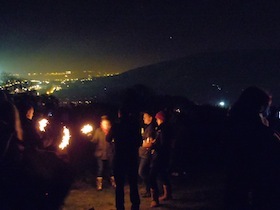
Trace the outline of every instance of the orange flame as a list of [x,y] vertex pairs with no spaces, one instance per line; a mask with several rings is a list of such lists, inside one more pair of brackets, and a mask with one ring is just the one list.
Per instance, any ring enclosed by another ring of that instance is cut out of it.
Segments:
[[69,145],[70,139],[71,138],[70,131],[65,125],[63,128],[63,134],[64,134],[62,138],[62,140],[59,146],[60,149],[62,150]]
[[45,130],[46,126],[50,123],[49,122],[47,119],[43,119],[38,122],[39,126],[39,130],[43,132],[45,132]]
[[81,130],[82,133],[84,134],[88,134],[93,131],[93,126],[92,126],[88,124],[86,126],[85,124]]

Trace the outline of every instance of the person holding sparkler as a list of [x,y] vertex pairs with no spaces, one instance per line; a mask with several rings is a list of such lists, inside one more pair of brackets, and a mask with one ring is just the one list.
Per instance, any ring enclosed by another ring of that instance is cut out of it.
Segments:
[[18,105],[21,119],[23,131],[23,138],[25,149],[31,149],[31,148],[35,149],[41,148],[43,147],[43,143],[40,136],[39,135],[34,124],[33,119],[32,121],[34,114],[34,108],[31,104],[24,102]]
[[95,152],[95,156],[97,159],[97,167],[98,167],[97,171],[96,186],[98,191],[101,191],[103,188],[103,177],[105,176],[105,172],[108,172],[110,176],[110,180],[112,187],[116,187],[115,181],[113,173],[112,163],[113,163],[114,148],[114,144],[115,143],[106,141],[106,137],[108,134],[111,128],[111,123],[108,117],[106,116],[102,116],[101,118],[100,127],[96,129],[96,130],[91,141],[95,143],[96,145]]
[[10,101],[8,99],[6,95],[3,91],[0,91],[0,187],[0,197],[1,209],[19,209],[24,207],[25,195],[26,193],[22,179],[23,176],[21,163],[23,150],[22,141],[22,129],[20,120],[18,110],[14,104]]
[[[23,173],[21,174],[23,181],[24,179],[23,186],[25,192],[23,196],[27,206],[23,209],[59,209],[67,194],[70,188],[72,180],[71,170],[67,163],[58,157],[57,153],[45,149],[44,147],[43,140],[37,132],[37,127],[33,121],[34,109],[31,104],[24,100],[19,106],[22,121],[23,133],[24,151],[22,161],[22,166]],[[46,122],[39,123],[41,131],[42,133],[44,131],[47,124],[49,124]],[[62,147],[58,146],[61,150],[68,145],[64,142],[69,139],[63,137],[62,143]],[[67,133],[69,138],[70,138],[69,130],[64,126],[63,134]]]

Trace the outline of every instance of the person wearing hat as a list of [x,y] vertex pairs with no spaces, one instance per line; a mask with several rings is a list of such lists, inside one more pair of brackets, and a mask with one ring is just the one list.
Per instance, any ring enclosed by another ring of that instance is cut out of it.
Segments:
[[[168,175],[168,169],[170,156],[171,140],[171,133],[167,123],[166,122],[166,116],[164,112],[161,111],[156,114],[155,118],[158,125],[157,131],[156,138],[153,143],[151,149],[152,149],[151,166],[149,178],[150,178],[151,193],[152,201],[150,206],[155,207],[159,206],[159,200],[167,200],[172,198],[171,191],[171,186],[170,181]],[[158,175],[161,175],[162,180],[163,184],[163,195],[159,198],[159,191],[158,187],[157,182]]]

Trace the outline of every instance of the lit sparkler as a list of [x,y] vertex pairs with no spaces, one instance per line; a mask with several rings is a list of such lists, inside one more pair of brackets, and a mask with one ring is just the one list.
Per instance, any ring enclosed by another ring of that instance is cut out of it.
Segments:
[[93,126],[92,126],[88,124],[86,126],[85,124],[81,130],[82,133],[84,134],[88,134],[93,131]]
[[45,132],[45,130],[46,126],[50,123],[49,122],[47,119],[43,119],[38,122],[39,124],[39,129],[41,132]]
[[69,145],[70,137],[71,139],[70,131],[65,125],[63,128],[63,135],[62,140],[59,146],[60,149],[62,150]]

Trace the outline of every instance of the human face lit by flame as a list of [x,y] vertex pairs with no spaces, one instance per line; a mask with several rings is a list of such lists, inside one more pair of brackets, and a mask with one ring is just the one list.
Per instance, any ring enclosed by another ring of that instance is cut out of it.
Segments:
[[101,123],[101,125],[100,125],[103,130],[110,130],[111,126],[111,124],[109,120],[102,120]]
[[27,111],[26,116],[28,119],[32,120],[34,113],[34,108],[32,107]]
[[162,124],[163,122],[164,121],[158,118],[156,118],[156,123],[157,121],[158,126]]
[[144,124],[148,125],[152,122],[153,118],[153,117],[146,113],[144,113],[143,116],[143,120]]

